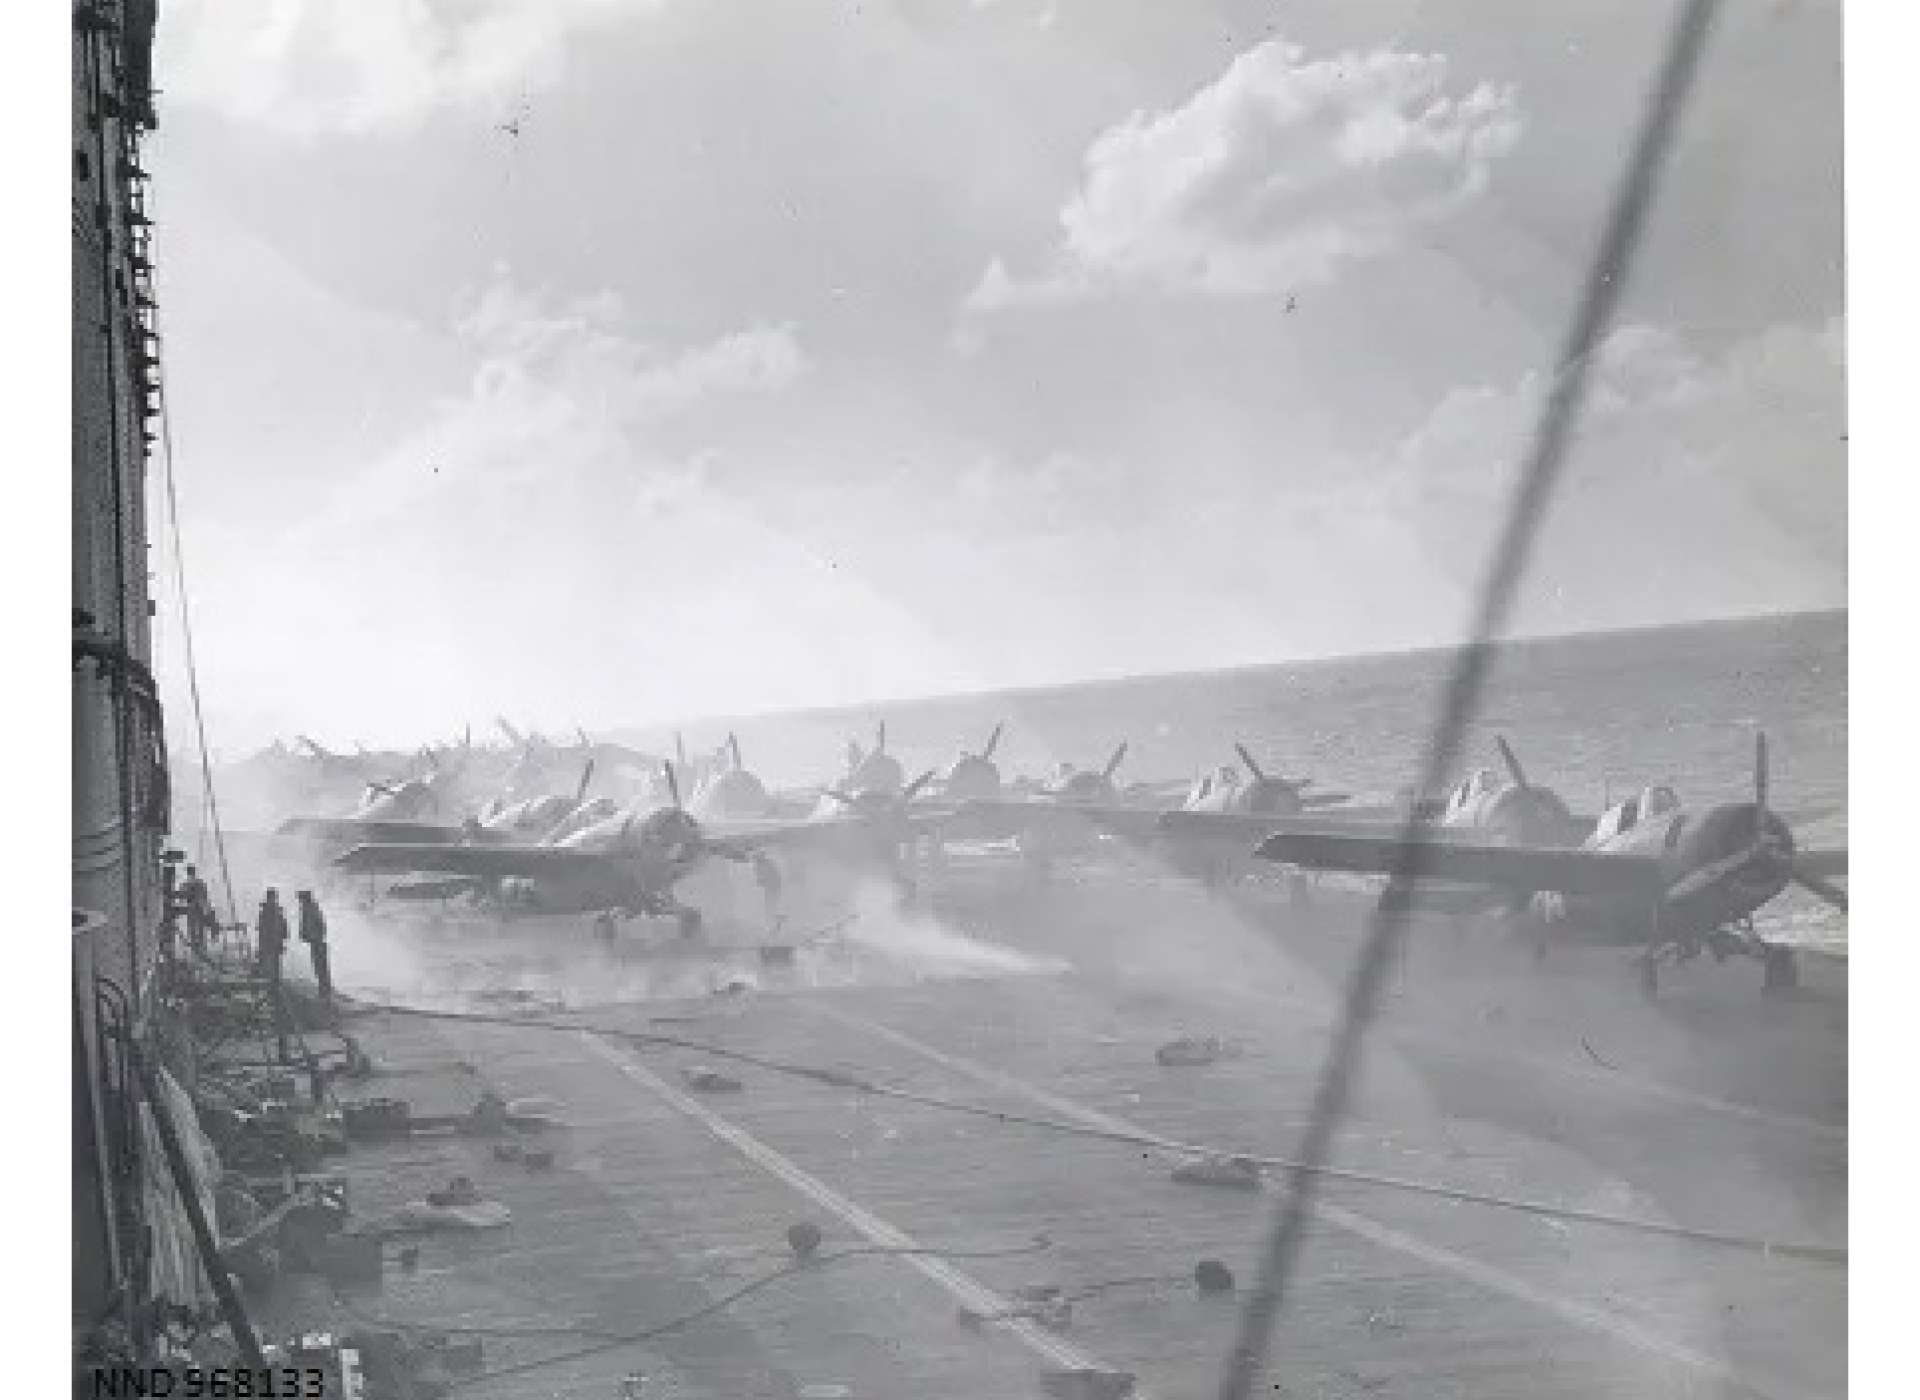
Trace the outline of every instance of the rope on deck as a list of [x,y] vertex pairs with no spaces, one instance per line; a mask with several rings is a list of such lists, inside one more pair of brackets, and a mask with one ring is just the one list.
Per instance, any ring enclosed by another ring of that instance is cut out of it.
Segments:
[[442,1010],[398,1004],[355,1001],[358,1009],[417,1018],[575,1033],[583,1031],[636,1045],[686,1050],[837,1088],[925,1107],[1083,1139],[1154,1150],[1182,1157],[1238,1157],[1268,1170],[1306,1172],[1325,1179],[1531,1215],[1564,1222],[1597,1226],[1778,1257],[1846,1266],[1846,1247],[1776,1240],[1498,1194],[1405,1177],[1173,1139],[1154,1134],[1111,1129],[900,1088],[848,1071],[769,1057],[685,1037],[545,1019]]
[[412,1322],[363,1314],[344,1297],[336,1295],[344,1308],[364,1323],[394,1329],[492,1337],[558,1336],[567,1335],[597,1338],[592,1343],[562,1353],[494,1367],[461,1379],[462,1391],[493,1381],[643,1344],[704,1319],[777,1282],[831,1264],[859,1257],[922,1255],[953,1259],[1007,1258],[1039,1252],[1050,1247],[1050,1241],[1041,1236],[1026,1245],[986,1250],[967,1250],[933,1247],[902,1248],[878,1245],[857,1245],[808,1255],[771,1270],[690,1311],[644,1329],[621,1332],[559,1326],[481,1326]]

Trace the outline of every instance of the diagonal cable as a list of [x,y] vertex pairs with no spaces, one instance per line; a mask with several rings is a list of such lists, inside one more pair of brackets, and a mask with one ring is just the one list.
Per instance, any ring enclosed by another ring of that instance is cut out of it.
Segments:
[[[202,785],[205,820],[210,822],[228,914],[228,924],[237,923],[239,915],[218,806],[200,690],[191,619],[191,606],[181,537],[170,402],[163,374],[157,385],[163,468],[162,476],[182,645]],[[156,346],[163,344],[158,333],[157,286],[154,295],[153,327]]]
[[[1646,113],[1559,357],[1548,397],[1511,493],[1508,514],[1481,586],[1471,632],[1451,670],[1416,792],[1436,789],[1452,769],[1465,729],[1480,697],[1496,637],[1502,635],[1550,497],[1559,482],[1596,348],[1614,313],[1647,216],[1658,176],[1698,66],[1718,0],[1687,0],[1677,17]],[[1220,1400],[1249,1400],[1287,1296],[1319,1178],[1347,1108],[1386,972],[1404,939],[1408,911],[1384,899],[1370,919],[1303,1140],[1219,1383]],[[1419,879],[1426,858],[1416,818],[1409,816],[1396,847],[1391,882],[1403,886]]]

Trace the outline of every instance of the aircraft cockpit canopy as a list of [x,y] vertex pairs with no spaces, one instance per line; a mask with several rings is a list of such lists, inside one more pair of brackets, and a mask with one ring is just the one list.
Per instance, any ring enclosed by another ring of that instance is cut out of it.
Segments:
[[1497,787],[1498,781],[1492,769],[1483,767],[1475,770],[1456,787],[1448,802],[1448,812],[1458,812],[1478,802]]
[[1679,810],[1681,803],[1674,789],[1665,785],[1653,785],[1645,789],[1641,795],[1640,814],[1643,820]]
[[1654,785],[1616,804],[1603,815],[1596,827],[1594,837],[1603,840],[1619,836],[1652,819],[1678,811],[1681,805],[1678,796],[1670,786]]

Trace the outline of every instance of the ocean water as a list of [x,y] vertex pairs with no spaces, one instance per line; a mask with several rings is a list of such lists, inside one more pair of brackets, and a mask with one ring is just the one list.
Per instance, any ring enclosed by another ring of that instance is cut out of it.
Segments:
[[[1795,825],[1801,846],[1842,845],[1846,836],[1847,617],[1841,611],[1514,642],[1500,647],[1460,767],[1499,766],[1493,737],[1506,735],[1533,781],[1554,788],[1576,811],[1596,812],[1607,799],[1655,782],[1670,783],[1690,806],[1750,797],[1756,731],[1769,737],[1772,804],[1789,813],[1821,814]],[[949,763],[962,746],[978,748],[996,723],[1007,725],[997,756],[1004,774],[1044,773],[1060,760],[1097,768],[1122,739],[1130,748],[1117,777],[1123,782],[1183,778],[1234,759],[1232,744],[1241,741],[1270,770],[1364,798],[1390,798],[1414,783],[1453,651],[1431,650],[1099,682],[688,725],[688,744],[707,747],[737,729],[750,767],[775,784],[817,783],[840,775],[847,738],[871,744],[876,721],[886,719],[890,749],[912,773]],[[1811,941],[1844,940],[1844,920],[1795,890],[1767,912],[1772,932]],[[645,729],[621,736],[656,751],[671,751],[671,730]]]

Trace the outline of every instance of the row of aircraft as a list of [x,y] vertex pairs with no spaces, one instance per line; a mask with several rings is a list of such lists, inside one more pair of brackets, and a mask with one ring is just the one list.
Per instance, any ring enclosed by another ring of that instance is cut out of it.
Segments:
[[[660,761],[637,799],[588,795],[606,754],[582,741],[573,789],[501,798],[459,817],[436,796],[433,772],[378,792],[345,818],[295,818],[281,830],[329,843],[342,869],[414,878],[391,892],[436,897],[461,894],[510,908],[672,917],[693,933],[701,916],[673,894],[684,876],[710,859],[750,863],[777,887],[779,866],[818,858],[882,871],[910,892],[913,858],[962,842],[1009,842],[1036,871],[1120,845],[1158,850],[1180,868],[1209,877],[1275,867],[1388,877],[1381,898],[1493,916],[1543,954],[1557,942],[1599,942],[1632,947],[1643,987],[1655,991],[1661,965],[1707,954],[1758,958],[1770,990],[1795,981],[1792,952],[1757,935],[1752,917],[1793,883],[1844,912],[1845,850],[1798,850],[1787,817],[1770,806],[1766,737],[1756,737],[1752,800],[1691,810],[1665,785],[1644,788],[1591,817],[1576,816],[1556,793],[1530,780],[1510,744],[1495,741],[1504,770],[1478,769],[1438,801],[1366,806],[1300,778],[1270,773],[1243,744],[1234,746],[1240,764],[1205,773],[1180,790],[1161,784],[1120,785],[1125,742],[1098,768],[1061,768],[1041,782],[1005,779],[995,760],[1003,725],[981,747],[908,781],[881,725],[870,748],[850,741],[843,775],[812,796],[775,793],[747,767],[736,736],[702,762]],[[683,803],[682,774],[697,774]]]

